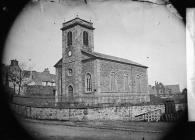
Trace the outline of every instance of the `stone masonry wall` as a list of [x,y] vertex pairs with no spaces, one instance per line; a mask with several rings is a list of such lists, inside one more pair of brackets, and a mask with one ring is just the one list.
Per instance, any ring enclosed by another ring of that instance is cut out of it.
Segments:
[[54,91],[56,90],[56,86],[49,86],[35,85],[29,85],[31,86],[27,86],[26,89],[25,95],[32,95],[30,96],[37,95],[53,95],[54,97]]
[[83,62],[82,67],[82,85],[83,89],[82,93],[86,93],[86,75],[88,72],[91,76],[92,82],[92,93],[94,91],[95,87],[95,80],[94,69],[94,65],[95,61],[94,60],[90,60],[86,62]]
[[51,95],[34,96],[21,96],[23,97],[16,95],[14,95],[13,100],[12,102],[16,104],[20,104],[25,106],[29,106],[42,107],[54,106],[55,104],[55,96]]
[[131,121],[136,120],[135,116],[146,112],[151,111],[158,109],[162,110],[160,115],[165,112],[165,108],[164,105],[152,105],[132,106],[123,106],[107,107],[87,108],[66,108],[62,109],[56,108],[47,108],[33,107],[16,104],[12,104],[12,109],[17,113],[26,117],[28,117],[34,119],[43,119],[62,120],[75,120],[79,121],[86,120],[122,120],[126,120]]
[[62,94],[62,90],[61,92],[62,86],[61,88],[62,84],[61,86],[62,80],[61,82],[62,78],[62,70],[59,66],[57,69],[56,67],[56,86],[57,94],[60,95]]
[[122,104],[127,103],[127,104],[129,103],[134,104],[150,102],[150,96],[146,94],[138,95],[139,94],[134,94],[130,96],[127,92],[127,94],[113,93],[102,93],[102,95],[95,96],[92,94],[88,94],[84,95],[81,97],[75,98],[75,101],[82,102],[83,102],[87,105],[88,104],[90,105],[106,103],[111,104]]
[[[147,70],[146,68],[130,65],[114,62],[112,61],[100,60],[100,80],[101,92],[111,92],[111,82],[110,78],[111,72],[113,72],[115,73],[116,87],[114,92],[118,93],[119,92],[138,93],[147,93],[147,86],[148,82],[147,74]],[[128,75],[128,89],[125,90],[124,85],[124,75]]]
[[[87,51],[92,51],[94,47],[93,44],[93,30],[90,30],[81,26],[77,25],[77,26],[70,28],[67,29],[62,31],[62,58],[63,56],[62,63],[62,85],[63,95],[68,96],[68,87],[70,84],[73,88],[73,97],[79,96],[79,94],[83,92],[82,79],[82,67],[81,60],[82,58],[81,49],[83,49]],[[88,32],[88,36],[89,42],[88,46],[84,46],[83,43],[83,31],[87,31]],[[70,30],[72,33],[72,45],[68,46],[67,43],[67,34]],[[73,71],[72,76],[68,76],[67,73],[68,69],[72,69]],[[69,57],[68,53],[70,50],[72,53],[71,57],[70,55]]]

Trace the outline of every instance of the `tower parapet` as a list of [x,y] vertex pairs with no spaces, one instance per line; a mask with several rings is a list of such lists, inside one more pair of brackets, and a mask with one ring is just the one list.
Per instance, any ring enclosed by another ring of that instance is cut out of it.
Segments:
[[76,18],[69,21],[63,23],[62,26],[61,30],[65,30],[73,27],[77,25],[79,25],[88,29],[90,29],[94,30],[96,28],[93,27],[93,23],[79,18],[77,16]]

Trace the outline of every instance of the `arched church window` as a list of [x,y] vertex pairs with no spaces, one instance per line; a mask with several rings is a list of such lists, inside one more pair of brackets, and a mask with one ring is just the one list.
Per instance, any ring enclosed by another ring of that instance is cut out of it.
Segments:
[[85,30],[83,33],[83,44],[87,46],[88,46],[88,34]]
[[68,46],[72,45],[72,32],[70,30],[67,35],[67,44]]
[[110,85],[111,91],[114,91],[115,89],[115,72],[111,72],[110,77]]
[[92,83],[91,74],[87,73],[86,76],[86,91],[88,92],[92,91]]
[[128,91],[128,74],[125,74],[124,77],[124,90],[127,91]]
[[73,97],[73,88],[70,84],[68,87],[68,94],[70,99],[74,98]]

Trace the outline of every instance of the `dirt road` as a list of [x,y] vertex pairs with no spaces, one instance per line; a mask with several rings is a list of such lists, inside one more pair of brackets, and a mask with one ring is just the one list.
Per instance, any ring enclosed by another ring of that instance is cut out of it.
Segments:
[[158,123],[136,122],[110,122],[112,121],[106,122],[74,122],[46,121],[28,120],[25,120],[21,121],[27,130],[34,136],[38,139],[43,140],[75,140],[130,140],[157,140],[161,138],[166,134],[166,130],[168,130],[171,126],[171,124],[163,123]]

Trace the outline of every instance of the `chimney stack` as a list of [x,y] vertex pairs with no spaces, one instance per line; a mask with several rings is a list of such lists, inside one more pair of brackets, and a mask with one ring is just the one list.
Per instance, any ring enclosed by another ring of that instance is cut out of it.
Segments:
[[11,60],[11,66],[18,66],[18,62],[15,58],[14,60]]

